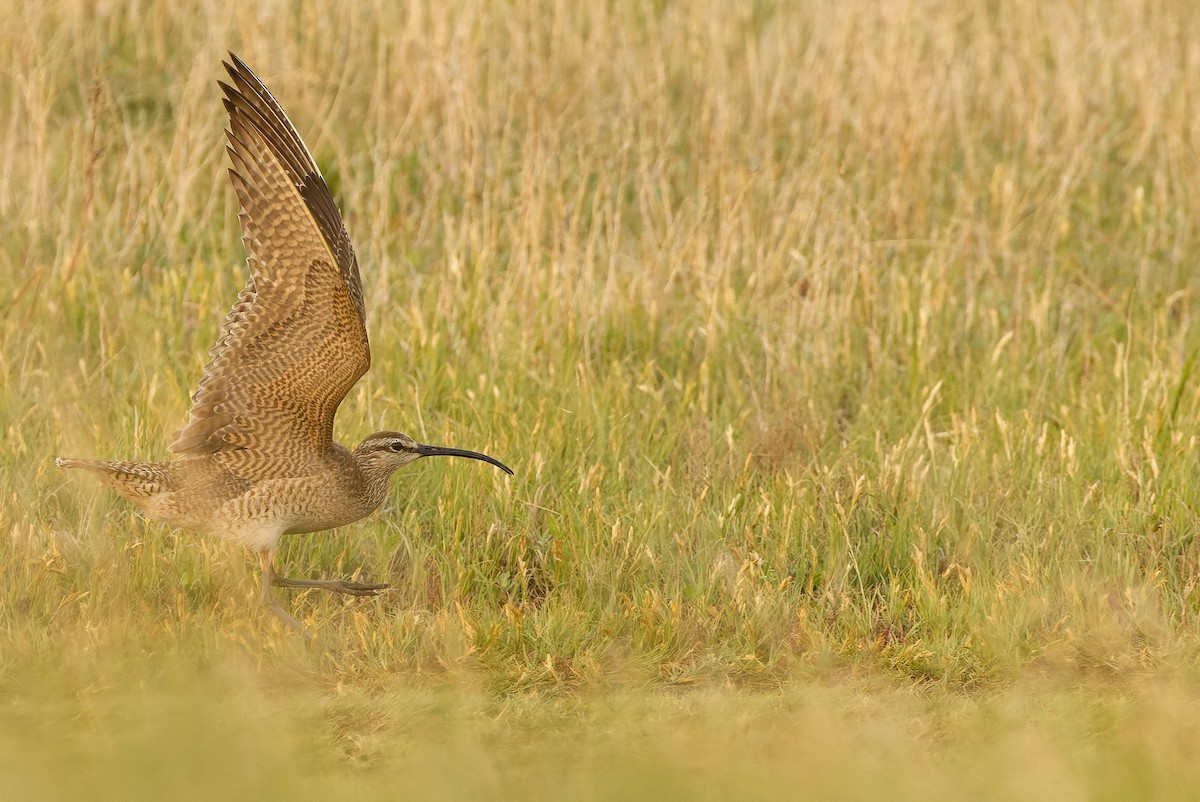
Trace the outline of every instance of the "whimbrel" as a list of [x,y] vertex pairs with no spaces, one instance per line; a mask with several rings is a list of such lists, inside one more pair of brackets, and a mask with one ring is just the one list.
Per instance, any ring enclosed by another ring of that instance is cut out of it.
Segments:
[[241,209],[239,217],[251,276],[226,319],[194,395],[189,418],[169,448],[175,458],[165,462],[118,462],[59,458],[60,467],[90,470],[150,517],[187,529],[211,532],[240,541],[256,551],[262,568],[261,602],[291,627],[306,635],[300,623],[280,606],[271,586],[324,589],[356,596],[375,595],[388,586],[344,580],[293,579],[275,575],[273,558],[282,535],[328,530],[363,518],[383,504],[392,472],[424,456],[457,456],[486,461],[512,475],[510,468],[486,454],[417,443],[405,434],[389,431],[373,433],[352,451],[333,441],[333,422],[338,405],[371,364],[358,262],[338,209],[316,163],[278,102],[248,67],[233,53],[225,66],[232,83],[219,82],[230,121],[227,150],[233,163],[229,172]]

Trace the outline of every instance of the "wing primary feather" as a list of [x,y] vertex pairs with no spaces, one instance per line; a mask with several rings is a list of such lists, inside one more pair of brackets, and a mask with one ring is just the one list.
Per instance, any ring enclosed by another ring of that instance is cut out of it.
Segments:
[[335,202],[308,149],[276,99],[240,58],[232,53],[225,67],[231,82],[219,81],[229,121],[227,136],[231,183],[238,200],[251,277],[226,318],[194,395],[188,422],[178,433],[170,449],[180,456],[285,449],[296,459],[324,452],[331,444],[334,413],[351,387],[370,365],[361,282],[354,252]]

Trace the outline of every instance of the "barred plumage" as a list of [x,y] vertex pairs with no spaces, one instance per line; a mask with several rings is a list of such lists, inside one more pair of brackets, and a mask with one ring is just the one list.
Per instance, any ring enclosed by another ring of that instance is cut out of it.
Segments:
[[378,432],[351,451],[333,441],[333,423],[338,405],[371,364],[358,262],[336,205],[308,149],[274,97],[237,55],[225,66],[232,83],[220,82],[230,120],[227,149],[233,165],[229,172],[241,208],[240,217],[251,276],[226,319],[194,395],[188,420],[172,442],[173,461],[145,463],[58,459],[60,467],[90,470],[152,517],[180,526],[235,538],[258,551],[263,570],[262,601],[286,623],[303,633],[301,625],[278,605],[270,586],[322,588],[355,595],[374,595],[388,586],[339,580],[296,580],[274,575],[273,556],[283,534],[321,531],[350,523],[373,512],[384,500],[392,472],[423,456],[463,456],[488,462],[511,474],[507,466],[484,454],[419,444],[399,432]]

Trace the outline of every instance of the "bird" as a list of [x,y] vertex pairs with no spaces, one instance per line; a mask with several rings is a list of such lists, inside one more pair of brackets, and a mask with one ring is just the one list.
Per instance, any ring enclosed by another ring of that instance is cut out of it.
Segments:
[[223,64],[229,81],[218,81],[228,115],[227,148],[250,276],[224,322],[194,394],[186,423],[174,436],[168,461],[142,462],[57,458],[61,468],[88,470],[150,517],[180,528],[212,533],[243,543],[256,553],[262,570],[260,602],[287,625],[309,639],[309,632],[279,603],[272,588],[315,588],[356,596],[375,596],[389,585],[337,579],[294,579],[275,573],[275,554],[283,535],[326,531],[363,519],[383,504],[392,472],[425,456],[456,456],[487,462],[512,476],[513,470],[488,454],[423,444],[398,431],[372,433],[352,450],[334,442],[334,417],[349,390],[367,371],[371,363],[362,286],[357,259],[340,212],[313,157],[275,97],[243,61],[232,52]]

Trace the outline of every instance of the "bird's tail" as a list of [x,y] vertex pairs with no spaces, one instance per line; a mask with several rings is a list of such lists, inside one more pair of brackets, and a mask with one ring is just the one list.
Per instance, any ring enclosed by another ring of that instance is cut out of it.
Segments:
[[96,460],[76,459],[59,457],[54,460],[57,466],[67,469],[74,469],[78,468],[95,472],[100,472],[107,463]]
[[140,502],[174,489],[172,485],[170,471],[165,463],[113,462],[99,460],[60,458],[55,459],[57,465],[66,469],[82,469],[97,475],[107,484],[131,501]]

